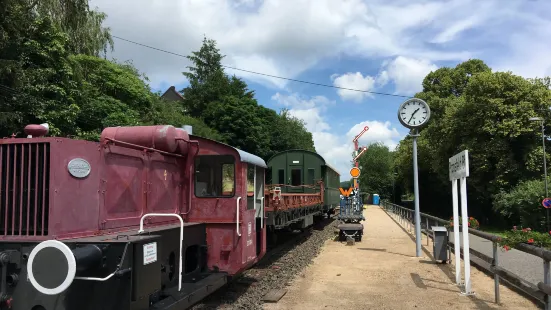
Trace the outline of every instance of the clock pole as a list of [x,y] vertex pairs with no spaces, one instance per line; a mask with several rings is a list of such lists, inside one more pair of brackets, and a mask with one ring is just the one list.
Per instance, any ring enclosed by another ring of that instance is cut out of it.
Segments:
[[414,176],[413,174],[414,180],[414,203],[415,207],[414,212],[415,230],[416,250],[416,256],[421,258],[421,229],[420,224],[421,220],[420,216],[419,197],[418,171],[417,150],[417,137],[419,137],[418,129],[412,129],[410,134],[413,139],[413,168]]
[[[427,123],[430,118],[430,107],[426,102],[418,98],[411,98],[401,104],[398,110],[398,119],[403,126],[410,129],[410,135],[413,140],[413,149],[414,195],[414,203],[415,207],[414,212],[416,251],[416,256],[421,258],[421,222],[420,213],[419,194],[418,171],[417,148],[417,139],[419,136],[419,129]],[[413,125],[411,122],[413,119]],[[420,110],[421,112],[417,114]]]

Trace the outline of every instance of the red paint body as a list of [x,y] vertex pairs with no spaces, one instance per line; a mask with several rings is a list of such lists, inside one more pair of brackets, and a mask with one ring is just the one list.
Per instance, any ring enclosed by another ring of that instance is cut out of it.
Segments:
[[[247,163],[241,162],[238,152],[232,147],[213,141],[196,137],[191,140],[187,132],[167,126],[105,128],[100,143],[62,138],[16,138],[0,140],[0,241],[39,241],[49,239],[65,239],[108,234],[137,233],[141,217],[147,213],[178,213],[188,222],[207,223],[208,267],[216,267],[233,275],[249,267],[264,255],[266,250],[266,227],[257,232],[255,228],[255,209],[247,210],[246,175]],[[210,154],[229,155],[235,157],[235,196],[226,198],[199,198],[194,196],[194,158],[198,151],[198,155]],[[75,158],[85,159],[92,166],[89,175],[84,178],[76,178],[68,172],[68,162]],[[175,219],[164,217],[152,217],[145,220],[146,227],[178,223]],[[239,231],[242,236],[237,235],[237,198],[241,196],[240,203]],[[257,255],[257,233],[261,233],[259,254]]]
[[[208,266],[235,275],[255,264],[266,253],[266,224],[259,225],[256,207],[247,206],[247,169],[250,164],[243,162],[238,151],[232,147],[218,142],[189,135],[184,131],[170,126],[108,127],[102,132],[101,143],[63,138],[16,138],[0,140],[0,241],[30,242],[51,239],[59,240],[109,234],[137,234],[141,217],[148,213],[179,213],[187,223],[206,223],[208,254]],[[234,195],[230,197],[197,197],[194,192],[195,166],[196,155],[228,155],[234,157]],[[317,204],[323,204],[324,186],[321,182],[319,194],[283,194],[280,201],[264,186],[264,221],[266,213]],[[68,164],[74,158],[85,159],[91,166],[89,174],[82,179],[69,174]],[[179,223],[177,219],[169,217],[149,217],[144,221],[146,227]],[[41,128],[33,125],[28,128],[33,133],[42,133]],[[239,220],[236,214],[239,207]],[[262,178],[264,171],[260,170]]]

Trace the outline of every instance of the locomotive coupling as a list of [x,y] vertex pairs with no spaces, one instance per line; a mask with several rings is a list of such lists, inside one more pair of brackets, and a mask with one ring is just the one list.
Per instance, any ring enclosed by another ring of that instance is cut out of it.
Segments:
[[65,243],[55,240],[46,240],[37,245],[30,253],[27,265],[27,272],[29,280],[34,288],[40,292],[47,295],[53,295],[60,294],[68,288],[76,277],[76,273],[101,267],[103,258],[103,253],[107,246],[103,245],[95,245],[91,244],[80,247],[71,250]]

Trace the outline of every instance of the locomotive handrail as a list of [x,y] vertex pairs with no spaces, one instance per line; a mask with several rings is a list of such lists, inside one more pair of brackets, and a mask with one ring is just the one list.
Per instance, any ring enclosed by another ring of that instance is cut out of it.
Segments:
[[241,236],[241,234],[239,230],[239,212],[240,200],[243,199],[239,196],[237,199],[236,206],[237,217],[236,222],[236,231],[238,236]]
[[262,197],[260,198],[261,202],[261,218],[260,216],[261,222],[261,229],[263,228],[264,212],[264,198],[266,197]]
[[144,219],[147,217],[153,216],[170,217],[177,217],[179,220],[181,225],[180,228],[180,242],[179,265],[179,282],[178,291],[181,291],[182,281],[182,260],[183,242],[184,222],[181,216],[177,214],[173,213],[149,213],[144,215],[143,215],[140,220],[140,230],[139,228],[138,234],[140,234],[144,232],[143,225]]
[[127,242],[125,245],[123,252],[121,256],[120,262],[117,266],[114,272],[103,278],[91,277],[76,277],[73,279],[83,280],[94,281],[98,281],[102,282],[108,280],[117,274],[117,273],[121,268],[126,256],[128,245],[131,243]]

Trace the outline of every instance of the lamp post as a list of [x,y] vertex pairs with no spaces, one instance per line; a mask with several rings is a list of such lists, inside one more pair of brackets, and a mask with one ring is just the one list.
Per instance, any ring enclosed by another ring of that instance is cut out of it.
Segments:
[[[540,122],[541,126],[542,139],[543,153],[544,176],[545,191],[546,199],[549,195],[548,194],[548,184],[547,177],[546,158],[545,142],[544,125],[544,119],[541,117],[532,117],[528,119],[531,121]],[[549,208],[546,208],[546,215],[547,231],[550,231],[549,212]]]

